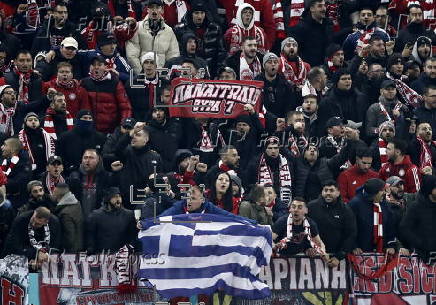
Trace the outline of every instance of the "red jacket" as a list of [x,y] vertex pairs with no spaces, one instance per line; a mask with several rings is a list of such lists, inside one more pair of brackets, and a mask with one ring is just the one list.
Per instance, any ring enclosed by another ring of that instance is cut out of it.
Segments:
[[374,178],[378,178],[380,174],[370,169],[367,173],[362,173],[359,169],[357,165],[355,165],[350,168],[342,172],[339,176],[337,180],[343,202],[347,203],[354,197],[356,193],[356,189],[361,186],[369,179]]
[[84,109],[91,110],[90,106],[87,93],[84,88],[80,87],[79,81],[76,81],[73,88],[67,88],[60,86],[56,84],[56,79],[47,82],[44,82],[42,90],[44,95],[46,95],[49,88],[53,88],[57,91],[61,92],[65,95],[67,107],[68,112],[74,117],[75,117],[78,111]]
[[402,163],[398,164],[394,164],[389,162],[383,165],[379,172],[379,175],[381,179],[385,180],[392,176],[397,176],[401,178],[404,182],[404,192],[409,193],[414,193],[420,190],[420,181],[421,177],[417,166],[412,163],[409,156],[405,155]]
[[[276,30],[274,21],[273,16],[272,7],[272,3],[268,0],[244,0],[243,2],[251,5],[255,8],[255,12],[254,16],[255,20],[255,25],[263,28],[266,34],[266,37],[269,41],[268,45],[273,47],[276,37]],[[218,0],[222,7],[226,9],[226,18],[229,25],[235,23],[231,21],[235,18],[238,8],[235,4],[237,0]]]
[[119,126],[122,120],[132,116],[130,102],[127,96],[124,86],[114,74],[111,74],[111,79],[109,79],[97,82],[88,77],[82,80],[81,86],[86,90],[91,108],[96,128],[96,130],[105,133],[112,133],[117,126]]

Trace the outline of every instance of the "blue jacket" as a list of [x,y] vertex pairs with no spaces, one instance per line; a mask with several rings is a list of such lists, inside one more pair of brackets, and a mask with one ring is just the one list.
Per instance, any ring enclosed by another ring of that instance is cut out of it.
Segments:
[[373,34],[379,36],[384,40],[382,41],[386,42],[390,40],[389,36],[383,29],[376,27],[375,22],[365,28],[361,25],[360,24],[359,30],[353,33],[348,35],[343,44],[343,50],[345,54],[345,58],[346,60],[350,60],[355,54],[355,50],[357,46],[359,40],[362,34],[361,31],[367,31],[370,29],[375,27]]
[[101,56],[105,58],[105,59],[109,59],[115,57],[114,62],[116,66],[116,71],[119,72],[119,79],[123,82],[129,79],[130,73],[131,68],[126,59],[122,57],[116,50],[113,56],[104,56],[99,48],[91,50],[80,50],[78,54],[81,58],[81,60],[88,69],[88,71],[92,60],[95,56]]
[[[373,241],[373,225],[374,221],[373,202],[363,190],[363,186],[356,190],[356,195],[348,204],[351,208],[356,218],[357,230],[357,236],[355,246],[354,248],[360,248],[365,252],[374,252],[375,248],[375,245]],[[383,230],[383,248],[394,248],[397,246],[396,239],[396,232],[395,219],[390,208],[388,206],[384,199],[380,204],[382,210]]]
[[[201,213],[204,209],[204,213],[221,215],[230,217],[236,220],[241,221],[247,222],[251,224],[256,224],[256,221],[240,216],[235,215],[218,207],[211,202],[205,201],[199,209],[190,213]],[[164,211],[159,217],[176,215],[185,214],[186,200],[181,200],[174,203],[172,207]]]

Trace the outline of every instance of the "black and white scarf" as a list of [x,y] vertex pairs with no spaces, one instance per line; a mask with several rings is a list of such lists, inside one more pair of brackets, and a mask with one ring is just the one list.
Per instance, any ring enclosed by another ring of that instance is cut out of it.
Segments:
[[30,223],[29,222],[28,229],[28,237],[29,235],[30,244],[37,250],[44,250],[45,247],[49,247],[50,241],[50,233],[49,226],[48,224],[44,225],[44,237],[43,241],[39,242],[37,242],[34,236],[35,232]]
[[[280,198],[283,203],[287,204],[291,202],[292,196],[291,191],[292,183],[292,179],[287,159],[283,155],[279,154],[280,161],[279,166],[280,188]],[[268,185],[266,184],[274,185],[273,180],[273,175],[271,169],[267,164],[263,153],[260,158],[258,170],[258,176],[257,183],[261,185]]]

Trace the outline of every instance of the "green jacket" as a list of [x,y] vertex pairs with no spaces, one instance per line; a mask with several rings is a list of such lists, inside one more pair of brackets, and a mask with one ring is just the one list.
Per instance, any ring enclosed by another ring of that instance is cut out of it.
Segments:
[[55,211],[55,213],[59,219],[62,229],[63,236],[62,243],[63,249],[68,253],[75,253],[81,251],[83,248],[83,217],[80,203],[72,193],[68,191],[68,193],[64,195],[57,205]]
[[255,203],[253,203],[248,201],[244,201],[240,203],[239,211],[239,215],[257,221],[258,224],[263,225],[273,225],[272,216],[268,215],[268,214],[264,206],[260,206]]

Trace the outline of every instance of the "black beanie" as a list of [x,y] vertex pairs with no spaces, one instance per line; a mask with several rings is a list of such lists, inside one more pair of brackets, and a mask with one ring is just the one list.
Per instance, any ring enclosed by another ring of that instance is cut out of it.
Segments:
[[239,115],[236,119],[236,123],[242,122],[246,123],[251,126],[251,120],[249,115],[243,114],[241,115]]
[[365,184],[364,185],[364,191],[369,197],[373,197],[379,192],[384,189],[385,185],[385,181],[381,180],[383,179],[376,178],[372,178],[372,179],[367,180]]
[[191,151],[187,149],[180,149],[176,151],[175,156],[175,166],[178,167],[180,163],[181,162],[185,159],[185,158],[190,157],[193,155]]
[[89,110],[84,109],[80,110],[79,110],[76,115],[76,119],[79,120],[82,116],[87,115],[89,115],[93,117],[92,114],[93,113]]
[[106,189],[104,198],[104,202],[109,202],[112,197],[118,194],[121,194],[120,189],[117,187],[108,187],[110,188]]
[[331,79],[334,87],[337,87],[337,84],[339,80],[342,75],[351,74],[347,69],[341,68],[332,75]]
[[329,58],[333,56],[337,51],[342,50],[342,47],[338,44],[331,44],[327,47],[326,52],[326,58]]
[[431,194],[433,189],[436,188],[436,177],[432,175],[424,175],[422,179],[422,182],[420,192],[426,197]]
[[387,70],[389,71],[391,67],[399,62],[403,63],[403,60],[401,54],[397,53],[393,53],[388,59],[387,64]]

